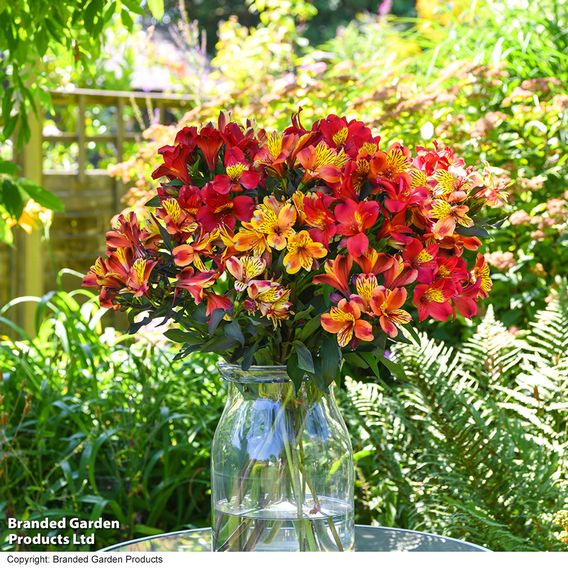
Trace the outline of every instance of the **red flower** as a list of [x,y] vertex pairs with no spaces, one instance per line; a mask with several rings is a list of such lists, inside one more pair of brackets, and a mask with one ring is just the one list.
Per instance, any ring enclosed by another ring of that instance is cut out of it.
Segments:
[[430,316],[439,321],[447,321],[454,312],[453,308],[450,302],[455,293],[455,289],[452,283],[447,279],[440,279],[430,284],[420,284],[415,287],[413,300],[418,309],[419,318],[421,322]]
[[347,237],[341,241],[341,246],[346,246],[350,254],[356,257],[363,255],[368,250],[369,242],[366,232],[374,225],[377,220],[379,212],[379,204],[374,201],[366,201],[357,203],[353,200],[349,199],[344,202],[340,203],[335,207],[334,214],[339,224],[337,228],[338,233]]
[[204,289],[213,285],[217,279],[217,275],[215,271],[200,272],[196,272],[193,267],[187,267],[180,272],[177,277],[176,288],[186,289],[193,297],[196,303],[198,304],[203,300],[204,294]]
[[140,239],[141,233],[138,220],[134,212],[130,212],[128,215],[120,214],[113,224],[113,230],[106,232],[106,238],[107,250],[111,251],[120,248],[132,248],[142,256],[144,249]]
[[479,295],[484,298],[488,297],[493,285],[491,279],[489,266],[482,254],[477,254],[475,265],[472,271],[472,277],[474,278],[476,283],[479,282]]
[[380,239],[387,239],[399,248],[403,245],[407,244],[413,239],[414,231],[407,224],[406,217],[406,213],[403,211],[390,218],[386,214],[377,236]]
[[321,274],[314,277],[313,282],[315,284],[323,284],[331,286],[342,292],[345,296],[349,296],[351,293],[349,286],[349,277],[353,262],[352,258],[349,256],[338,255],[334,260],[327,260],[324,267],[325,269],[325,274]]
[[405,262],[399,257],[392,257],[392,264],[383,274],[385,287],[392,288],[401,286],[405,286],[415,281],[417,276],[417,271],[413,269],[409,262]]
[[384,253],[378,252],[373,248],[369,248],[366,253],[354,259],[355,261],[361,269],[363,273],[377,275],[390,269],[396,260],[392,257],[388,256]]
[[170,180],[178,179],[185,183],[190,184],[191,180],[188,170],[189,158],[194,150],[189,146],[183,145],[177,145],[173,146],[164,146],[157,151],[164,158],[164,163],[157,168],[152,174],[152,179],[157,179],[163,176],[167,176]]
[[201,129],[196,139],[196,144],[202,152],[208,167],[211,172],[214,172],[216,168],[217,157],[223,143],[223,139],[220,132],[210,124],[208,124]]
[[353,158],[357,156],[359,150],[364,143],[369,142],[372,138],[372,132],[363,122],[355,120],[348,121],[345,117],[339,117],[335,115],[331,115],[313,125],[312,129],[320,131],[324,141],[328,146],[339,149],[344,148],[347,154]]
[[228,194],[216,192],[214,185],[209,183],[204,188],[202,194],[205,206],[198,211],[197,218],[202,225],[206,232],[210,232],[219,226],[224,225],[233,231],[235,227],[237,219],[246,222],[250,221],[255,207],[253,199],[249,196],[242,196],[232,197]]
[[214,311],[218,309],[221,309],[228,313],[231,310],[233,305],[231,300],[225,296],[219,295],[215,293],[209,292],[205,292],[206,303],[206,315],[210,318]]
[[326,195],[320,192],[313,192],[303,196],[300,193],[300,199],[294,199],[297,209],[300,207],[303,213],[305,223],[310,227],[309,231],[310,235],[313,239],[322,243],[327,247],[331,238],[336,234],[335,220],[330,210],[331,205],[334,200],[331,196]]
[[436,260],[439,248],[437,244],[432,244],[425,247],[421,241],[417,239],[412,239],[406,246],[402,252],[402,256],[405,261],[415,273],[415,280],[421,283],[427,283],[432,282],[433,278],[434,272],[438,267]]
[[452,301],[453,304],[463,317],[470,319],[476,315],[478,310],[477,299],[479,295],[480,281],[475,284],[473,284],[466,287],[458,294],[453,296]]

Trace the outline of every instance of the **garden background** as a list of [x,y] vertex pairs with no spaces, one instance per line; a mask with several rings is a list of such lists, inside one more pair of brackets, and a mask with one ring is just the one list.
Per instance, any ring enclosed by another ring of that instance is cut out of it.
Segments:
[[[487,247],[495,289],[476,320],[419,325],[421,343],[395,347],[389,356],[403,366],[405,375],[391,376],[387,368],[346,380],[338,394],[355,446],[357,522],[436,532],[500,550],[566,550],[568,514],[557,514],[568,507],[568,304],[566,285],[568,254],[568,3],[562,0],[454,1],[281,0],[148,2],[93,0],[27,0],[10,5],[0,0],[0,76],[2,103],[0,162],[0,334],[0,520],[13,515],[21,519],[74,517],[119,519],[122,529],[97,532],[97,548],[127,539],[209,524],[209,447],[225,398],[212,354],[173,361],[177,350],[157,330],[147,329],[135,339],[126,335],[127,320],[99,308],[91,292],[80,288],[80,278],[97,254],[104,252],[104,234],[112,216],[125,207],[139,208],[148,198],[159,147],[171,142],[180,124],[212,121],[225,109],[238,121],[255,120],[262,128],[281,128],[300,106],[305,124],[331,113],[365,120],[381,135],[383,144],[430,145],[437,139],[454,147],[467,161],[481,156],[494,166],[495,176],[511,181],[509,201],[501,207],[501,223]],[[0,524],[0,549],[9,549],[3,538],[8,531]]]

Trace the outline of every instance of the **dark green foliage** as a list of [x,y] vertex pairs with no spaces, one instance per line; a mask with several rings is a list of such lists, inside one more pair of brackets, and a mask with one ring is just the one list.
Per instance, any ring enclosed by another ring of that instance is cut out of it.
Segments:
[[348,380],[346,402],[349,420],[358,431],[354,438],[359,440],[358,465],[361,520],[440,533],[472,541],[496,550],[552,550],[561,546],[554,536],[551,522],[552,514],[566,506],[568,469],[565,454],[568,443],[567,399],[568,391],[568,310],[565,296],[560,295],[538,314],[529,331],[514,336],[489,312],[473,337],[458,350],[422,336],[420,344],[398,345],[394,350],[394,359],[404,367],[407,379],[393,383],[365,384]]
[[[45,317],[35,341],[0,344],[0,504],[0,517],[9,516],[26,519],[73,517],[118,519],[122,525],[119,531],[97,531],[95,549],[123,540],[171,530],[209,524],[209,451],[211,440],[224,401],[213,356],[194,355],[183,362],[172,363],[173,352],[158,344],[159,334],[155,333],[134,344],[108,330],[101,336],[99,327],[102,314],[90,301],[81,307],[76,300],[81,291],[74,295],[56,293],[38,307],[38,316]],[[0,543],[8,531],[0,531]],[[77,547],[65,546],[55,548],[69,550]]]

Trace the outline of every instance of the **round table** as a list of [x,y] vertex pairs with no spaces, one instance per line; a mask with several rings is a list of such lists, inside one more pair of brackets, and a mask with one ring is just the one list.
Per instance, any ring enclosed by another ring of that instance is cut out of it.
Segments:
[[[356,525],[355,534],[355,551],[373,551],[377,552],[400,551],[420,551],[479,552],[488,550],[480,546],[455,539],[426,533],[408,530],[360,525]],[[143,538],[122,543],[103,549],[103,551],[124,552],[207,552],[211,550],[211,532],[208,528],[181,531]]]

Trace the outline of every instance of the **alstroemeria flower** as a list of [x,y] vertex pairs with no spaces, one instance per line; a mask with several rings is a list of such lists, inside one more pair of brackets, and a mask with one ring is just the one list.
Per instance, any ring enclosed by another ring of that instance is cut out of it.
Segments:
[[260,165],[275,173],[278,176],[283,177],[287,162],[292,156],[298,143],[299,137],[297,134],[284,134],[275,132],[266,134],[265,142],[256,155],[254,159],[255,165]]
[[330,240],[336,233],[335,219],[330,209],[331,205],[334,201],[332,197],[319,192],[311,192],[304,196],[302,202],[303,212],[306,224],[311,227],[308,231],[313,239],[322,243],[327,246]]
[[366,253],[369,247],[369,242],[366,232],[371,229],[377,220],[379,213],[379,204],[375,201],[365,201],[358,203],[353,200],[349,199],[335,206],[334,215],[338,222],[337,232],[347,238],[342,240],[341,245],[346,247],[351,255],[358,257]]
[[235,289],[240,292],[246,289],[250,281],[262,274],[266,269],[266,263],[262,258],[250,256],[240,258],[234,257],[227,258],[226,267],[235,280]]
[[355,297],[351,300],[341,299],[337,306],[333,306],[329,313],[325,313],[321,315],[321,324],[324,330],[330,333],[337,334],[337,340],[340,347],[344,347],[348,345],[354,337],[362,341],[372,341],[374,338],[371,324],[367,321],[361,319],[363,305],[362,300]]
[[315,124],[312,129],[320,131],[324,140],[328,146],[338,149],[344,148],[347,154],[353,158],[355,158],[361,146],[373,138],[371,130],[362,122],[357,120],[352,120],[348,122],[345,117],[339,117],[335,115],[329,115],[329,116]]
[[452,203],[465,200],[469,192],[483,182],[483,177],[477,171],[470,169],[465,169],[462,167],[450,166],[448,170],[444,169],[438,170],[434,173],[435,184],[432,190],[433,197],[441,197],[445,200]]
[[291,290],[284,287],[279,283],[271,280],[256,280],[251,282],[248,288],[248,294],[253,306],[260,311],[263,316],[271,320],[275,329],[283,319],[288,319],[293,312],[289,309],[293,306],[289,299]]
[[228,313],[232,308],[233,305],[231,300],[228,297],[217,294],[213,292],[205,291],[206,307],[206,315],[209,319],[215,310],[220,309]]
[[479,293],[481,281],[478,282],[465,287],[457,294],[452,297],[452,303],[457,309],[463,317],[470,319],[476,315],[478,310],[477,299],[479,297]]
[[194,264],[197,269],[201,271],[206,271],[205,267],[201,259],[201,255],[211,255],[213,251],[212,250],[211,240],[216,236],[214,235],[207,234],[200,238],[194,239],[189,243],[177,246],[172,251],[175,265],[181,267],[189,266],[190,264]]
[[129,290],[133,292],[135,297],[139,297],[145,295],[148,290],[148,280],[152,270],[157,263],[157,261],[152,261],[147,259],[137,258],[133,263],[126,279],[126,285]]
[[361,269],[363,273],[377,275],[390,269],[394,263],[394,258],[382,252],[378,252],[375,248],[369,248],[364,254],[354,259],[357,264]]
[[209,124],[201,128],[196,138],[196,144],[202,152],[208,167],[211,172],[215,172],[218,154],[223,144],[223,139],[220,132],[210,124]]
[[405,288],[387,289],[381,286],[377,288],[373,291],[370,303],[371,308],[374,314],[379,317],[379,323],[384,332],[394,339],[398,334],[398,330],[395,324],[403,325],[411,322],[411,317],[409,313],[401,308],[405,303],[407,296],[407,292]]
[[313,279],[313,284],[323,284],[331,286],[342,292],[345,296],[349,296],[351,293],[349,286],[349,277],[353,262],[352,257],[348,256],[339,255],[333,260],[327,260],[324,266],[325,274],[316,275]]
[[251,223],[243,222],[239,231],[235,234],[234,243],[235,250],[242,252],[246,252],[251,253],[255,256],[262,256],[269,247],[267,240],[267,235],[256,229]]
[[356,291],[358,296],[363,299],[365,306],[365,310],[369,311],[368,310],[373,292],[379,287],[378,282],[375,274],[370,273],[362,273],[364,274],[359,274],[355,280],[355,285]]
[[217,275],[215,271],[211,271],[203,272],[197,271],[192,267],[185,267],[178,275],[176,283],[176,288],[186,289],[193,297],[197,305],[203,300],[204,294],[204,289],[213,285],[217,279]]
[[473,226],[474,222],[467,214],[469,207],[465,205],[452,205],[448,202],[442,199],[434,200],[430,214],[432,218],[437,220],[432,229],[432,233],[436,239],[441,239],[454,233],[457,224],[465,227],[469,227]]
[[128,215],[120,214],[113,223],[111,230],[106,233],[106,238],[107,250],[111,251],[120,248],[131,248],[142,254],[144,249],[141,242],[139,222],[134,212],[130,212]]
[[259,205],[253,214],[250,223],[254,229],[266,235],[269,246],[278,250],[283,250],[286,246],[287,238],[293,234],[293,227],[297,217],[296,209],[292,204],[278,201],[274,196],[264,197],[263,204]]
[[438,256],[436,259],[436,264],[434,274],[437,279],[442,278],[448,278],[456,282],[466,281],[469,280],[469,275],[466,262],[461,256]]
[[243,188],[248,189],[253,189],[257,187],[261,180],[261,175],[252,169],[251,165],[247,161],[242,151],[238,148],[228,148],[224,158],[226,174],[219,174],[214,177],[212,184],[216,191],[222,194],[226,194],[232,191],[238,193],[242,192]]
[[453,314],[453,309],[450,303],[451,298],[455,293],[455,289],[452,283],[447,279],[439,279],[430,284],[419,284],[415,287],[413,300],[418,310],[419,318],[421,322],[430,316],[439,321],[447,321],[449,317]]
[[189,159],[194,149],[185,145],[179,145],[171,146],[167,145],[159,149],[158,153],[162,155],[165,162],[153,171],[152,175],[152,179],[158,179],[164,176],[170,179],[178,179],[185,183],[190,184],[191,180],[188,169],[189,165]]
[[460,166],[465,166],[464,160],[455,156],[454,151],[450,148],[440,144],[437,140],[433,140],[434,150],[429,150],[420,146],[416,146],[416,156],[412,162],[414,167],[424,171],[427,176],[433,175],[436,170],[443,169],[448,169],[451,165]]
[[391,288],[406,286],[414,282],[417,276],[417,271],[412,268],[409,262],[404,261],[399,255],[392,257],[392,263],[387,270],[383,272],[384,283],[387,288]]
[[340,150],[339,152],[327,146],[323,141],[314,146],[308,146],[301,150],[297,155],[297,159],[305,171],[303,179],[303,183],[319,178],[329,183],[337,183],[340,178],[340,170],[346,163],[348,158],[344,151]]
[[408,226],[406,211],[402,211],[391,218],[386,214],[377,236],[380,239],[388,239],[395,248],[402,248],[402,246],[406,246],[412,239],[415,231]]
[[293,274],[297,273],[302,268],[305,270],[310,271],[313,265],[315,259],[323,258],[327,254],[327,250],[323,244],[313,241],[308,231],[303,230],[298,233],[290,236],[287,245],[288,251],[283,260],[284,265],[288,273]]
[[408,172],[411,166],[410,155],[409,149],[399,144],[392,144],[389,148],[387,152],[378,152],[370,159],[370,166],[369,177],[375,185],[393,187],[393,183],[398,181],[401,177],[405,177],[410,186],[411,180]]
[[413,187],[408,177],[401,176],[396,180],[389,184],[385,184],[384,187],[387,196],[384,203],[387,210],[393,213],[398,213],[407,209],[412,206],[421,205],[427,201],[429,197],[429,190],[424,187]]
[[196,230],[198,226],[193,217],[180,207],[179,203],[175,198],[171,198],[162,201],[161,206],[156,211],[156,216],[163,221],[167,232],[179,241],[183,242],[187,240],[188,236]]
[[218,193],[212,184],[208,183],[204,188],[202,194],[205,206],[200,209],[197,215],[197,219],[202,225],[205,231],[210,232],[223,225],[232,230],[235,228],[237,220],[244,221],[250,221],[254,208],[254,201],[250,196],[242,195],[232,197],[228,194]]
[[406,246],[402,252],[402,258],[410,267],[415,273],[414,279],[421,283],[432,282],[434,272],[437,268],[436,258],[438,254],[439,245],[431,244],[425,247],[419,239],[412,239]]
[[[100,287],[103,289],[112,289],[118,291],[124,286],[124,275],[116,274],[108,265],[107,260],[101,257],[98,257],[93,265],[89,269],[82,282],[83,285],[89,287]],[[111,303],[108,302],[100,304],[104,307],[111,307]]]
[[482,254],[477,254],[475,265],[471,273],[475,282],[480,282],[479,291],[479,295],[484,298],[486,298],[491,290],[493,285],[490,275],[490,268]]

